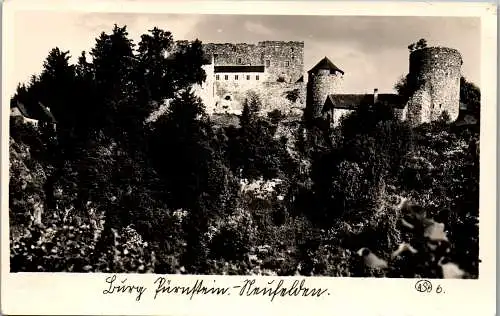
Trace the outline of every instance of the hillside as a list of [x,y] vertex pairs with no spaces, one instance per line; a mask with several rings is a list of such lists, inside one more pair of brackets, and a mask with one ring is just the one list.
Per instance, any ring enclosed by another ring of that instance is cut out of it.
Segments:
[[[192,88],[206,80],[201,41],[188,42],[182,51],[170,52],[173,40],[170,33],[156,28],[143,35],[137,49],[132,45],[125,27],[115,26],[110,34],[102,33],[91,50],[92,61],[83,52],[75,66],[69,63],[69,53],[56,48],[49,53],[41,74],[33,76],[29,83],[19,86],[12,100],[30,107],[48,104],[57,124],[41,120],[36,128],[12,117],[10,127],[10,159],[9,208],[12,272],[117,272],[200,274],[410,277],[478,278],[479,152],[479,125],[449,123],[446,119],[413,127],[397,118],[391,105],[377,103],[358,108],[334,128],[322,121],[304,124],[301,113],[270,111],[266,104],[279,101],[283,96],[263,100],[257,94],[244,99],[241,115],[210,115]],[[479,88],[464,81],[462,102],[479,107]]]

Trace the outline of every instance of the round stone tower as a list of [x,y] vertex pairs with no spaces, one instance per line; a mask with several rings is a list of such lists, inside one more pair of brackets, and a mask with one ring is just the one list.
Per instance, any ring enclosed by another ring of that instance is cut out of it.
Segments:
[[414,92],[408,101],[407,118],[412,124],[416,125],[441,119],[445,111],[450,121],[455,121],[459,116],[460,85],[462,58],[459,50],[443,47],[428,47],[414,51],[410,54],[409,67],[408,85]]
[[323,107],[328,96],[330,94],[338,93],[341,88],[344,72],[336,66],[326,57],[325,57],[308,72],[307,95],[306,112],[309,119],[314,119],[322,116]]

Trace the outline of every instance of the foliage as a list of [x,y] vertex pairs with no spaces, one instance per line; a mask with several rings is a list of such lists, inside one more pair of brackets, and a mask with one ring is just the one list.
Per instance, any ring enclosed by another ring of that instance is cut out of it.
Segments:
[[468,112],[472,114],[478,121],[478,124],[480,124],[480,117],[481,95],[479,87],[473,83],[468,81],[465,77],[461,77],[460,82],[460,101],[467,106]]
[[[401,225],[406,215],[394,200],[403,197],[413,201],[427,213],[424,219],[445,225],[447,232],[449,256],[474,278],[478,272],[479,128],[448,125],[446,120],[413,128],[396,119],[389,104],[362,104],[356,112],[344,118],[340,127],[331,129],[326,125],[307,128],[276,111],[260,116],[260,99],[249,93],[237,126],[222,127],[212,122],[201,101],[191,90],[191,85],[203,82],[206,76],[201,66],[206,62],[200,41],[175,43],[171,32],[155,28],[142,35],[136,46],[128,36],[127,28],[115,25],[109,34],[101,33],[90,50],[90,60],[83,51],[75,65],[70,64],[70,53],[57,48],[50,51],[40,75],[33,75],[29,82],[19,85],[13,100],[22,102],[29,111],[36,111],[38,101],[48,106],[58,122],[56,129],[42,122],[37,128],[12,119],[10,127],[10,168],[9,213],[11,229],[11,271],[120,272],[156,273],[361,276],[428,277],[440,276],[433,250],[420,237],[420,232]],[[357,251],[365,246],[386,259],[404,241],[419,250],[419,256],[391,260],[387,271],[372,271],[361,264]],[[462,79],[461,101],[478,113],[480,94],[478,87]],[[169,105],[156,121],[146,122],[147,118],[165,102]],[[288,94],[290,102],[299,97],[297,89]],[[407,83],[401,82],[398,92],[404,95]]]
[[413,43],[408,46],[409,51],[412,52],[416,50],[422,49],[427,47],[427,43],[426,39],[423,39],[423,38],[417,41],[418,42]]
[[300,93],[299,89],[294,89],[286,92],[286,97],[289,101],[294,103],[295,102],[297,101],[300,95]]
[[260,100],[252,96],[245,101],[240,119],[240,128],[232,134],[228,134],[229,138],[229,153],[232,169],[238,173],[243,177],[249,179],[256,179],[262,176],[267,179],[274,178],[280,174],[280,170],[288,157],[285,147],[285,142],[275,139],[276,130],[278,122],[278,113],[271,114],[271,122],[263,118],[258,116],[260,105]]

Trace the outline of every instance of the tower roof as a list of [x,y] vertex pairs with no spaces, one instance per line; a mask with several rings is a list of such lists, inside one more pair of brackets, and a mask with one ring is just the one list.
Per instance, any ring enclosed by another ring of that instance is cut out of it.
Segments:
[[319,70],[321,69],[326,70],[330,70],[330,73],[340,72],[343,76],[344,72],[334,64],[325,56],[322,60],[317,63],[314,67],[310,69],[308,73],[315,73]]

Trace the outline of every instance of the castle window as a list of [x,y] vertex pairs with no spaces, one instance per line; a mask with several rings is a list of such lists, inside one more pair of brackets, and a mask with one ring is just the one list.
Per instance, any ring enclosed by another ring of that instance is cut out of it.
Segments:
[[291,50],[292,54],[294,52],[294,48],[292,46]]
[[238,80],[238,75],[235,75],[235,80]]
[[220,76],[218,75],[216,75],[216,80],[219,80],[220,78]]
[[225,75],[225,80],[228,80],[228,75]]
[[268,67],[270,67],[270,60],[266,60],[265,62],[265,66]]
[[256,75],[256,80],[259,80],[259,75]]
[[250,80],[250,75],[247,75],[246,78],[248,80]]
[[285,67],[289,67],[289,61],[285,61]]
[[238,58],[237,60],[237,64],[241,64],[242,62],[242,58]]
[[214,54],[214,61],[216,61],[218,57],[218,54]]

